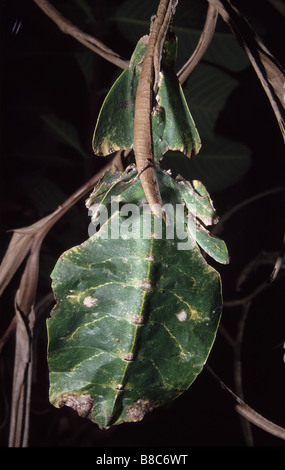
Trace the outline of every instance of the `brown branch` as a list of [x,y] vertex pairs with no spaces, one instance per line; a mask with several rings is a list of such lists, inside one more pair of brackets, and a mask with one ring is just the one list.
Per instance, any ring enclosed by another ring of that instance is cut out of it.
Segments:
[[[215,19],[217,12],[222,16],[224,20],[230,27],[247,54],[266,93],[273,109],[281,131],[282,135],[285,141],[285,129],[284,104],[283,100],[285,75],[283,69],[250,26],[246,20],[235,7],[232,6],[230,0],[208,0],[210,5],[204,29],[196,49],[191,57],[184,67],[179,71],[181,83],[183,83],[197,64],[208,46],[214,31]],[[64,33],[72,36],[84,45],[96,53],[112,63],[124,69],[129,66],[129,61],[123,59],[116,53],[92,36],[83,32],[64,17],[46,0],[33,0],[58,26]]]
[[212,228],[211,233],[216,235],[221,232],[226,221],[228,221],[234,214],[248,205],[264,197],[270,196],[276,194],[276,193],[285,191],[285,186],[281,186],[279,187],[273,188],[260,193],[250,197],[250,198],[246,199],[233,207],[222,216],[216,225]]
[[9,447],[27,447],[28,443],[29,427],[30,401],[31,388],[32,370],[32,343],[34,320],[34,310],[32,308],[27,322],[22,312],[16,307],[17,322],[16,337],[16,342],[14,363],[13,384],[10,423],[9,436]]
[[153,214],[159,217],[165,215],[162,209],[163,204],[156,176],[153,147],[152,122],[152,114],[153,100],[157,92],[157,87],[159,75],[163,44],[171,21],[175,12],[178,0],[160,0],[155,18],[152,24],[142,65],[137,88],[135,101],[134,124],[134,147],[136,164],[141,184],[147,201]]
[[284,0],[268,0],[271,5],[280,13],[284,16],[285,16],[285,5],[283,1]]
[[[33,0],[38,6],[59,28],[64,34],[70,35],[91,50],[105,59],[123,69],[129,68],[129,60],[124,59],[118,54],[109,48],[96,38],[82,31],[67,19],[47,0]],[[213,6],[209,5],[206,18],[205,25],[198,43],[195,50],[189,59],[180,70],[177,75],[181,84],[185,82],[198,63],[210,44],[215,28],[218,14],[216,10]]]
[[[246,281],[250,274],[255,271],[261,266],[268,265],[272,266],[277,264],[279,256],[277,252],[271,252],[261,251],[258,255],[249,262],[247,264],[241,271],[237,279],[236,286],[236,291],[238,292],[242,290],[242,286]],[[272,273],[274,272],[274,267],[272,272],[268,278],[268,283],[273,282],[277,276],[278,272],[285,267],[282,264],[276,273],[276,276],[272,277]]]
[[240,44],[245,51],[266,93],[272,107],[284,140],[285,140],[285,104],[283,99],[284,95],[284,89],[285,75],[284,71],[279,63],[265,46],[260,38],[251,27],[247,21],[242,15],[240,11],[233,6],[229,0],[207,0],[218,12],[229,26]]
[[264,417],[251,408],[251,407],[244,403],[245,404],[236,404],[236,411],[247,420],[258,427],[271,434],[281,439],[285,440],[285,429],[268,420]]
[[205,366],[204,366],[219,383],[220,387],[232,396],[237,403],[235,407],[236,411],[242,416],[249,421],[254,424],[258,427],[269,433],[282,439],[285,439],[285,429],[268,420],[264,417],[258,413],[243,401],[238,395],[233,392],[213,370],[206,362]]
[[[121,165],[123,156],[128,155],[129,151],[120,151],[108,164],[64,202],[61,206],[50,215],[27,227],[18,230],[13,236],[8,249],[9,257],[5,256],[1,263],[0,270],[2,265],[10,280],[24,258],[20,257],[13,238],[15,234],[21,248],[28,257],[18,290],[15,297],[15,314],[7,330],[0,340],[0,350],[16,328],[16,336],[13,383],[9,436],[9,447],[27,447],[28,443],[32,366],[32,346],[33,330],[35,319],[35,311],[34,304],[38,283],[39,259],[42,242],[51,228],[68,210],[92,188],[109,169]],[[3,280],[2,292],[8,283]],[[11,251],[11,245],[16,252]]]
[[207,13],[205,24],[198,43],[192,55],[179,71],[178,70],[177,77],[182,85],[188,78],[205,53],[212,39],[215,30],[218,13],[215,7],[209,4],[208,8]]
[[[236,299],[228,301],[224,301],[223,305],[225,306],[223,307],[234,307],[241,306],[252,300],[264,291],[272,286],[272,284],[271,284],[266,280],[250,293],[244,297],[240,299]],[[280,275],[279,280],[281,277]]]
[[33,0],[38,6],[60,29],[64,33],[73,37],[94,52],[115,65],[125,70],[129,65],[129,61],[124,59],[118,54],[106,46],[100,41],[94,37],[82,31],[68,20],[59,12],[46,0]]
[[284,262],[285,258],[285,235],[284,233],[282,245],[279,253],[275,262],[273,270],[270,276],[270,282],[273,282],[276,278]]
[[[75,204],[91,190],[107,171],[120,165],[122,154],[126,157],[130,151],[120,152],[115,155],[114,159],[109,162],[97,173],[83,185],[74,193],[60,206],[51,214],[28,227],[15,229],[7,251],[0,265],[0,296],[18,269],[25,257],[28,256],[27,262],[25,268],[21,281],[21,285],[17,294],[17,306],[24,314],[28,316],[33,304],[37,285],[39,257],[41,245],[45,237],[56,222]],[[17,323],[15,315],[6,331],[0,339],[0,351],[15,329]],[[26,253],[24,257],[19,256],[17,244],[21,252]]]
[[[241,318],[239,322],[238,328],[238,332],[236,336],[234,350],[234,375],[235,387],[237,395],[244,401],[244,397],[242,381],[242,370],[241,349],[243,336],[245,328],[246,320],[251,304],[250,300],[247,303],[243,305],[243,310]],[[241,424],[246,442],[248,446],[253,446],[253,437],[251,427],[249,422],[243,418],[241,418]]]

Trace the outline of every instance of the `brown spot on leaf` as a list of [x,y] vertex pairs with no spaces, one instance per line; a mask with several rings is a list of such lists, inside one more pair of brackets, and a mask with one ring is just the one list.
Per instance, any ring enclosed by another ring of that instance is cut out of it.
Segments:
[[88,394],[79,395],[74,393],[70,393],[62,396],[61,399],[58,404],[59,407],[67,406],[71,408],[77,412],[79,416],[84,417],[82,418],[92,419],[92,414],[93,406],[94,402],[91,396]]
[[102,149],[102,144],[101,142],[98,146],[93,148],[94,153],[99,156],[103,156],[104,155]]
[[129,419],[134,422],[142,420],[146,413],[153,410],[156,406],[155,403],[147,400],[138,399],[137,401],[136,401],[127,408],[126,413]]
[[124,109],[128,109],[129,107],[129,101],[124,101],[122,102],[122,106]]

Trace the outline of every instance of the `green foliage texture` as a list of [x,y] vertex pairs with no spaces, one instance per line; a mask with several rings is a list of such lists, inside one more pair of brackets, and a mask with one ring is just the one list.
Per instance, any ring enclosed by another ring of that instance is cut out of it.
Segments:
[[[215,222],[215,212],[206,189],[198,180],[190,182],[181,177],[173,178],[169,172],[160,170],[158,161],[168,149],[179,150],[189,156],[200,149],[200,139],[179,83],[171,68],[174,63],[170,53],[175,49],[171,41],[164,46],[166,60],[163,66],[157,100],[159,107],[153,110],[152,124],[157,176],[163,203],[169,210],[167,222],[150,214],[135,167],[128,168],[123,174],[112,171],[106,174],[95,188],[87,202],[92,215],[94,232],[86,242],[67,251],[60,257],[52,274],[53,284],[57,304],[48,323],[49,343],[48,358],[50,373],[50,401],[56,406],[68,405],[104,428],[126,421],[140,421],[145,413],[174,399],[190,386],[202,369],[210,352],[219,323],[222,307],[221,283],[219,274],[207,263],[201,251],[222,263],[228,263],[228,255],[225,243],[210,234],[207,228]],[[93,146],[96,153],[105,155],[133,145],[133,119],[136,88],[139,74],[139,67],[145,48],[145,38],[141,38],[135,50],[130,67],[119,77],[104,102],[94,134]]]

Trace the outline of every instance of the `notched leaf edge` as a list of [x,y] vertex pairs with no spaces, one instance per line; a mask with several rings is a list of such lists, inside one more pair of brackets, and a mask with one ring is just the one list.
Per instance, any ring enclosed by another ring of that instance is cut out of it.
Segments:
[[141,421],[148,412],[153,411],[154,407],[155,408],[159,406],[154,402],[146,400],[140,399],[138,399],[127,408],[126,413],[127,416],[129,420],[134,422]]
[[81,394],[81,395],[74,393],[69,393],[67,394],[63,394],[59,399],[57,403],[57,407],[60,408],[64,406],[68,406],[78,413],[80,417],[89,419],[89,420],[93,421],[92,415],[94,406],[94,401],[92,397],[88,394]]

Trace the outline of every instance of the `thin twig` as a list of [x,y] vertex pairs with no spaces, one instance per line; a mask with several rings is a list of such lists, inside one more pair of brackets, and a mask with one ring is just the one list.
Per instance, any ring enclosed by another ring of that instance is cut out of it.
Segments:
[[255,289],[250,293],[244,297],[240,299],[236,299],[228,301],[224,301],[223,305],[225,306],[223,307],[235,307],[243,305],[252,300],[256,297],[262,292],[268,288],[272,286],[271,285],[268,281],[265,281],[262,283]]
[[282,245],[279,253],[277,258],[272,272],[270,276],[270,282],[273,282],[276,278],[281,268],[284,261],[285,255],[285,233],[284,235]]
[[[252,300],[256,297],[262,292],[266,290],[271,287],[272,287],[272,283],[269,279],[264,280],[259,286],[247,295],[246,296],[239,299],[237,299],[226,301],[223,302],[224,307],[234,307],[241,306]],[[280,275],[273,280],[276,282],[279,280],[284,278],[285,276],[284,274],[278,274]]]
[[[285,141],[284,105],[283,101],[284,91],[283,87],[285,75],[283,69],[250,26],[246,20],[235,7],[232,6],[229,0],[208,0],[211,7],[211,16],[207,17],[204,32],[207,32],[207,38],[202,36],[199,42],[195,54],[199,55],[205,52],[203,49],[208,46],[214,24],[213,20],[213,16],[215,10],[220,14],[230,27],[247,54],[266,93],[273,109],[283,137]],[[123,59],[116,53],[104,45],[103,43],[92,36],[83,32],[64,17],[46,0],[33,0],[58,26],[64,33],[72,36],[87,47],[110,62],[124,69],[129,66],[129,61]],[[189,59],[192,64],[188,70],[192,71],[197,58],[193,57]],[[189,71],[180,77],[183,82]]]
[[211,374],[219,383],[220,387],[230,394],[234,399],[237,403],[235,407],[236,411],[242,416],[249,421],[270,434],[278,437],[285,440],[285,429],[274,423],[270,421],[258,413],[248,405],[236,394],[231,390],[213,370],[208,364],[205,364],[205,367]]
[[[56,222],[88,191],[94,186],[107,170],[114,166],[114,161],[116,161],[116,157],[121,161],[123,152],[117,152],[116,156],[100,171],[70,197],[53,213],[29,227],[22,228],[22,236],[25,241],[29,232],[29,237],[26,242],[30,251],[17,293],[15,299],[15,309],[16,313],[8,329],[10,334],[15,330],[11,327],[16,327],[16,336],[14,368],[11,411],[9,437],[9,447],[27,447],[29,435],[29,421],[31,389],[32,367],[33,328],[35,320],[35,316],[34,303],[36,295],[38,281],[39,263],[40,252],[42,243],[46,235]],[[15,267],[19,262],[14,263],[10,256],[8,267],[14,271]],[[6,332],[0,341],[1,348],[9,336]],[[21,235],[21,228],[19,232]]]
[[70,35],[76,39],[91,50],[113,64],[123,69],[127,68],[129,64],[129,61],[124,59],[118,54],[106,46],[100,41],[94,37],[82,31],[68,20],[59,12],[46,0],[33,0],[44,13],[54,22],[55,22],[62,32],[66,34]]
[[[237,279],[236,286],[236,291],[241,291],[243,286],[250,275],[254,272],[261,266],[269,265],[272,266],[278,258],[277,252],[267,253],[269,252],[262,251],[245,266],[241,271]],[[273,282],[271,274],[268,278],[269,283]],[[282,265],[280,268],[281,269]]]
[[[91,50],[105,59],[123,69],[129,68],[129,60],[124,59],[119,55],[93,36],[85,33],[67,19],[47,0],[33,0],[44,13],[56,24],[63,33],[70,35]],[[218,14],[216,10],[213,6],[209,5],[204,28],[196,48],[192,55],[182,68],[180,70],[177,75],[181,84],[185,82],[204,54],[210,44],[215,28]]]
[[25,317],[16,306],[17,321],[16,340],[14,365],[13,384],[10,422],[9,437],[9,447],[27,447],[28,440],[29,426],[30,396],[32,364],[32,336],[34,320],[33,310],[27,322]]
[[285,16],[285,5],[283,0],[268,0],[271,5],[280,13],[284,16]]
[[271,434],[281,439],[285,440],[285,429],[268,420],[246,404],[237,404],[235,408],[238,413],[250,422],[258,427]]
[[[242,382],[242,368],[241,351],[242,341],[244,333],[246,320],[251,304],[250,300],[243,305],[243,309],[241,318],[239,322],[238,328],[238,332],[236,337],[234,351],[234,374],[235,386],[237,394],[244,401],[244,396]],[[241,423],[245,439],[248,446],[253,446],[254,442],[251,428],[250,423],[246,420],[242,419]]]
[[161,59],[163,46],[168,29],[174,15],[178,0],[160,0],[155,18],[152,25],[141,67],[135,99],[133,144],[137,169],[142,187],[151,212],[156,216],[165,218],[162,200],[156,174],[152,124],[152,113],[153,101],[157,93],[158,80],[160,71]]
[[228,221],[234,214],[248,205],[264,197],[270,196],[275,194],[276,193],[285,191],[285,186],[281,186],[279,187],[273,188],[253,196],[243,201],[236,205],[228,211],[222,216],[217,224],[212,228],[211,233],[213,234],[217,234],[221,232],[226,221]]
[[223,325],[224,324],[220,324],[219,327],[218,331],[228,344],[233,348],[235,347],[235,341],[232,336]]
[[[126,156],[129,151],[121,152],[121,151],[116,154],[114,158],[110,161],[97,173],[76,191],[60,206],[51,214],[28,227],[24,227],[23,229],[16,229],[13,236],[22,234],[23,238],[27,236],[26,233],[29,233],[28,245],[28,252],[30,251],[36,252],[35,248],[39,249],[42,242],[55,223],[75,204],[91,190],[94,186],[102,177],[105,173],[116,166],[116,161],[120,160],[122,153]],[[15,330],[17,324],[16,315],[15,315],[6,331],[0,339],[0,352],[4,345]],[[33,300],[33,296],[31,293],[32,285],[28,286],[29,295],[24,300],[25,304],[24,308],[25,312],[29,312]],[[7,271],[10,269],[14,274],[19,267],[19,263],[13,263],[13,259],[9,259]],[[0,266],[0,271],[5,268],[6,258],[4,257]],[[39,261],[39,256],[31,263],[30,259],[30,266]],[[34,274],[34,282],[36,282],[36,278]],[[9,275],[9,279],[13,278]],[[13,238],[10,243],[10,245],[13,241]],[[32,241],[30,244],[30,237]],[[27,264],[29,263],[28,259]]]
[[179,71],[178,70],[177,77],[182,85],[188,78],[205,53],[212,39],[215,30],[218,13],[215,7],[209,4],[208,8],[207,13],[205,24],[198,43],[192,55]]
[[283,69],[276,59],[266,47],[261,39],[251,27],[240,11],[231,4],[230,0],[208,0],[208,2],[216,8],[218,12],[229,26],[236,37],[241,46],[245,51],[266,93],[271,105],[278,123],[283,138],[285,141],[285,115],[284,88],[285,74]]

